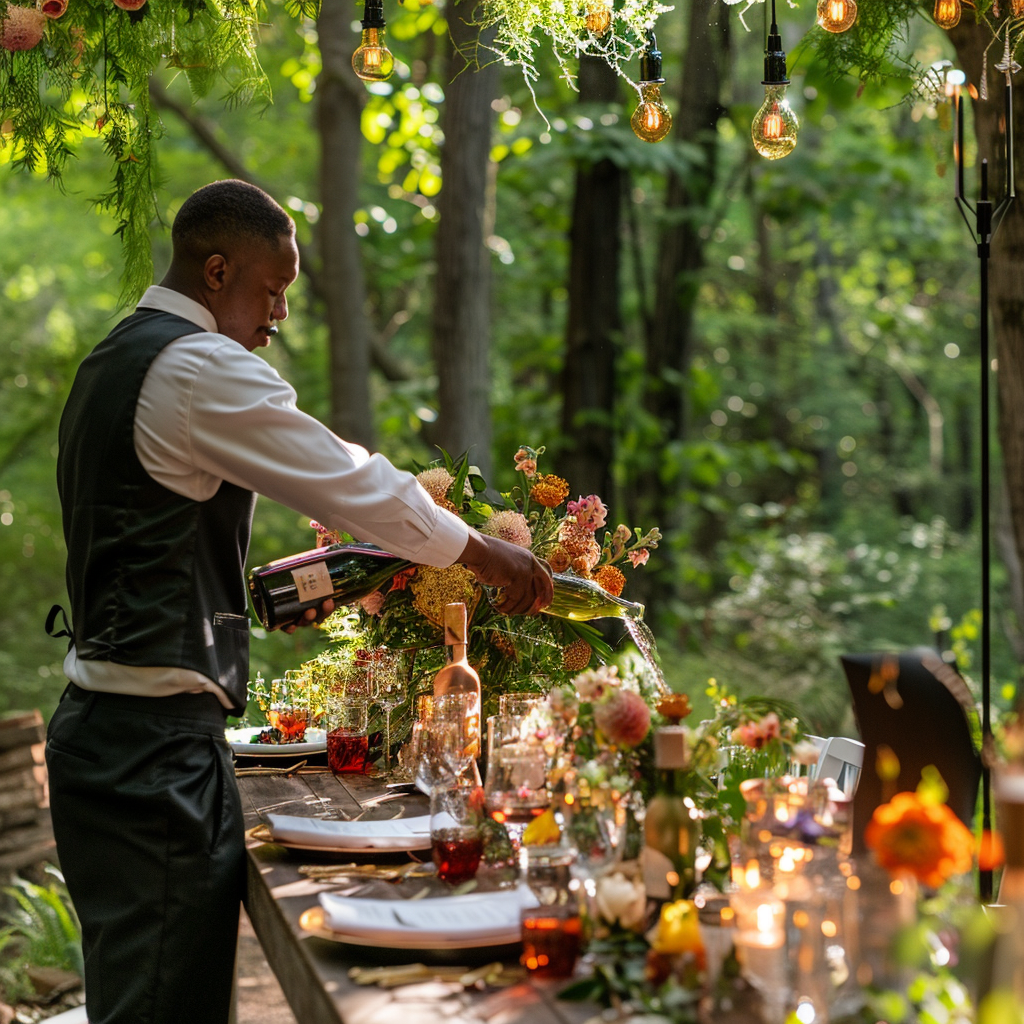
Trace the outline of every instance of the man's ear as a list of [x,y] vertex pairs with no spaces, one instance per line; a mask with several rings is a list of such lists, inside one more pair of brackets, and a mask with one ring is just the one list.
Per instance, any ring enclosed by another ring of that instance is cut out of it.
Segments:
[[215,254],[208,257],[204,265],[204,282],[207,288],[213,291],[223,290],[227,272],[227,261],[223,255]]

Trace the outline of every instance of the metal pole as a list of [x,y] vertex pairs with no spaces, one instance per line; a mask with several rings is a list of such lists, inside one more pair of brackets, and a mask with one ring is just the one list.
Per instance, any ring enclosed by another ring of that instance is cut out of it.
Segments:
[[[983,160],[981,166],[981,194],[976,208],[977,228],[977,247],[980,264],[980,325],[981,513],[981,554],[982,618],[981,641],[982,671],[982,735],[986,741],[991,734],[990,708],[991,672],[990,499],[990,400],[989,388],[991,367],[989,351],[989,266],[992,214],[992,204],[988,197],[988,160]],[[989,768],[983,765],[981,781],[982,799],[982,833],[991,832],[991,790]],[[979,893],[982,903],[991,902],[993,891],[992,868],[982,867],[979,872]]]

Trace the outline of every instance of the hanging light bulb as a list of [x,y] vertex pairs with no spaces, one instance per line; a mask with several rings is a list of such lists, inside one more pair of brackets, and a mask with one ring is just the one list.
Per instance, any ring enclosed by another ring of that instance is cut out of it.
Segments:
[[786,73],[786,55],[782,48],[781,40],[776,21],[775,0],[772,0],[772,18],[766,44],[764,67],[765,100],[755,115],[751,127],[752,142],[759,155],[772,160],[786,157],[796,146],[799,122],[786,97],[786,89],[789,83]]
[[662,55],[657,49],[656,39],[653,32],[647,32],[647,47],[641,57],[640,66],[640,85],[641,101],[631,116],[630,124],[635,135],[642,140],[653,143],[658,142],[665,138],[672,126],[672,115],[661,96],[661,86],[665,80],[661,75]]
[[608,0],[592,0],[588,4],[585,19],[585,23],[588,30],[597,36],[603,36],[610,30],[612,19],[612,8]]
[[855,0],[819,0],[817,7],[817,23],[827,31],[834,33],[841,33],[847,31],[855,22],[857,15],[857,5]]
[[960,21],[962,10],[961,0],[936,0],[933,16],[935,21],[938,26],[948,30],[954,28]]
[[394,68],[394,57],[385,44],[385,22],[383,8],[383,0],[366,0],[362,22],[362,30],[360,46],[354,52],[352,58],[352,66],[357,76],[364,81],[383,81],[390,77]]

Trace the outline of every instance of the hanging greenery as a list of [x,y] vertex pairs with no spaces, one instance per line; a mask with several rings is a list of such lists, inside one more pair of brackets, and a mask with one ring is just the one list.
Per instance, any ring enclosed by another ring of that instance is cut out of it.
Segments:
[[[149,81],[153,70],[161,66],[178,70],[187,80],[194,96],[204,96],[219,86],[228,105],[270,100],[269,84],[257,56],[258,18],[263,5],[255,0],[180,0],[174,3],[139,0],[40,0],[38,7],[0,0],[0,162],[45,174],[60,188],[68,160],[82,140],[100,139],[113,164],[109,189],[93,201],[116,217],[124,248],[123,303],[138,297],[153,278],[148,228],[159,215],[156,200],[158,180],[154,147],[162,128],[149,103]],[[292,16],[316,17],[319,0],[289,0],[284,5]]]
[[583,54],[602,58],[639,91],[639,87],[624,69],[635,61],[645,49],[658,17],[674,9],[653,0],[626,0],[617,4],[609,0],[481,0],[478,18],[482,30],[494,29],[493,41],[486,45],[507,65],[520,67],[529,86],[540,77],[536,67],[536,52],[547,40],[558,62],[563,77],[571,86],[576,81],[575,64]]

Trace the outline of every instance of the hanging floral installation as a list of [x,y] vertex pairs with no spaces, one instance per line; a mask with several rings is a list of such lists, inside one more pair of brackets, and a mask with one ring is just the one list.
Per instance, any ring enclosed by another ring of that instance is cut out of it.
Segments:
[[482,30],[494,29],[494,40],[488,45],[506,65],[520,67],[529,85],[540,77],[536,66],[538,52],[546,43],[554,54],[564,79],[574,87],[576,62],[584,55],[602,58],[640,91],[627,69],[649,49],[649,35],[653,32],[659,16],[674,9],[655,0],[624,0],[620,4],[607,0],[482,0],[477,16]]
[[[154,144],[161,134],[161,123],[150,107],[149,78],[155,67],[178,69],[197,98],[219,88],[228,106],[271,99],[269,85],[257,55],[259,4],[252,0],[59,0],[41,0],[33,6],[0,0],[0,162],[44,174],[60,188],[68,160],[81,140],[99,138],[112,161],[111,187],[94,202],[116,218],[124,249],[123,300],[137,296],[153,279],[148,228],[158,217]],[[316,16],[318,0],[287,0],[285,7],[292,16]]]

